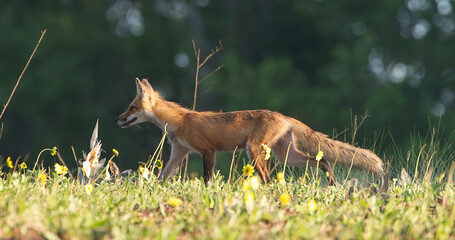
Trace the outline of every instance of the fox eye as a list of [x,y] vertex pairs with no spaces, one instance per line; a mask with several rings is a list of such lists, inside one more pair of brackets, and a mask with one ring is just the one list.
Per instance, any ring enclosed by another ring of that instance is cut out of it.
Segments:
[[138,107],[132,106],[130,106],[129,108],[130,110],[134,110]]

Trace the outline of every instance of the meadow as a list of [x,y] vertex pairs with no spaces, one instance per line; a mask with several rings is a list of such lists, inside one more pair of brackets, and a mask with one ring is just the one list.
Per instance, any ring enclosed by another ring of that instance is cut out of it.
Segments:
[[[263,184],[248,164],[238,171],[233,170],[229,179],[218,173],[207,185],[198,177],[188,178],[182,173],[164,182],[158,181],[156,175],[163,165],[155,157],[137,170],[115,176],[106,168],[100,168],[98,178],[85,182],[77,179],[75,172],[69,176],[70,171],[60,164],[57,158],[46,151],[41,155],[40,161],[56,161],[57,165],[46,169],[39,166],[33,170],[32,166],[14,164],[11,159],[3,159],[3,165],[8,171],[3,172],[0,181],[0,239],[316,239],[455,239],[455,190],[453,179],[453,164],[450,170],[439,163],[438,159],[448,155],[450,151],[429,152],[431,146],[423,146],[414,154],[407,154],[410,161],[405,163],[416,167],[407,170],[416,170],[414,177],[405,170],[390,179],[388,188],[381,193],[375,179],[367,173],[339,167],[335,168],[338,182],[335,186],[327,186],[324,174],[313,169],[294,169],[278,166],[270,183]],[[110,160],[115,161],[115,150]],[[56,149],[47,149],[55,155]]]
[[[260,181],[252,166],[245,162],[241,164],[241,155],[233,154],[229,176],[218,173],[206,184],[196,176],[189,177],[184,169],[176,176],[163,182],[156,179],[163,166],[159,157],[165,140],[165,134],[153,156],[137,170],[120,171],[114,163],[120,153],[114,149],[109,161],[100,160],[101,144],[97,139],[98,131],[95,126],[90,152],[78,165],[78,169],[68,169],[56,148],[43,149],[34,161],[21,161],[0,155],[0,239],[329,239],[455,239],[455,190],[453,178],[454,165],[453,138],[440,142],[436,129],[425,136],[413,133],[411,147],[404,152],[397,145],[382,151],[381,157],[387,160],[389,173],[383,185],[378,185],[378,177],[347,167],[334,168],[338,183],[328,187],[324,173],[311,168],[291,169],[279,164],[275,165],[273,155],[268,161],[273,165],[272,182],[265,184]],[[373,145],[382,150],[382,140],[376,137]],[[1,118],[22,76],[21,75],[1,114]],[[197,71],[208,58],[199,66],[199,53]],[[196,74],[196,90],[198,81]]]

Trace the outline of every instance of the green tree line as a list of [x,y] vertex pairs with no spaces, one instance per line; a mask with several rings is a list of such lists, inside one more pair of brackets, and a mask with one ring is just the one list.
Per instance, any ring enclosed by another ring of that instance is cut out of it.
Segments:
[[430,126],[440,126],[440,138],[449,139],[453,132],[455,87],[455,67],[453,63],[455,18],[452,1],[444,0],[432,1],[428,0],[340,1],[327,0],[291,1],[265,0],[258,1],[162,0],[112,0],[108,1],[74,0],[5,0],[0,2],[0,103],[5,103],[42,30],[47,29],[47,33],[28,69],[3,118],[3,129],[0,141],[0,155],[15,157],[29,155],[32,162],[41,149],[57,145],[66,161],[73,165],[71,147],[75,148],[77,156],[82,157],[81,150],[87,151],[92,130],[96,119],[100,119],[100,138],[106,151],[115,148],[120,151],[119,166],[123,168],[136,168],[138,161],[146,161],[159,142],[161,131],[149,123],[126,130],[118,127],[113,121],[128,105],[135,95],[134,78],[148,78],[154,88],[168,99],[192,108],[196,64],[192,39],[200,49],[203,58],[222,41],[222,51],[214,56],[201,70],[201,79],[222,66],[220,70],[200,84],[196,110],[229,111],[262,108],[278,111],[299,119],[314,129],[332,135],[342,132],[341,139],[351,141],[350,130],[354,115],[362,115],[367,111],[370,116],[362,126],[355,140],[360,146],[373,147],[376,132],[381,132],[385,137],[383,148],[374,150],[381,156],[392,142],[404,148],[410,144],[410,132],[417,131],[425,133]]

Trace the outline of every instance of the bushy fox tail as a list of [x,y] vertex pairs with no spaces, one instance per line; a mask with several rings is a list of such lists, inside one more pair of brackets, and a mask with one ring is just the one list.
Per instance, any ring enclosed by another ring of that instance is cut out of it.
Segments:
[[320,151],[323,151],[325,158],[330,161],[344,164],[350,166],[351,164],[356,167],[369,170],[379,175],[383,175],[384,173],[383,167],[384,165],[381,159],[376,154],[369,150],[356,147],[352,145],[339,141],[331,139],[326,135],[313,130],[306,125],[299,121],[291,118],[292,130],[297,141],[303,148],[312,154],[316,154]]

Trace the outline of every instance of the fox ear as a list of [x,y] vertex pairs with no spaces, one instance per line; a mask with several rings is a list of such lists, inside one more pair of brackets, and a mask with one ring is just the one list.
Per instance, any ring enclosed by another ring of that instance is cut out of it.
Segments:
[[138,97],[142,98],[144,95],[146,90],[146,86],[137,78],[136,79],[137,95]]
[[142,82],[144,85],[152,90],[153,90],[152,86],[151,85],[145,77],[143,80],[142,78]]
[[149,82],[145,79],[142,80],[142,81],[137,78],[136,77],[137,95],[140,99],[146,99],[153,105],[155,105],[156,98],[155,100],[156,95],[151,86]]

